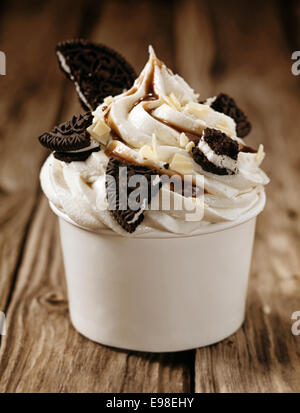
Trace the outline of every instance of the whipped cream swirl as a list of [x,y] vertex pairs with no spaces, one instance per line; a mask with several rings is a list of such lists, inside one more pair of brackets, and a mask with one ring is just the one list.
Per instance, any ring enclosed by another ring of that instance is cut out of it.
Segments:
[[[257,151],[250,151],[236,133],[236,123],[231,117],[213,110],[209,105],[198,103],[199,97],[183,78],[171,72],[156,56],[150,46],[148,62],[130,90],[114,97],[109,96],[93,113],[93,123],[88,129],[93,141],[100,143],[102,150],[91,154],[85,162],[76,162],[66,163],[56,159],[51,154],[42,167],[41,180],[43,191],[54,206],[78,225],[96,231],[107,228],[124,235],[129,235],[114,219],[107,207],[105,180],[106,166],[111,155],[143,165],[150,162],[159,168],[168,167],[168,173],[196,176],[203,175],[205,192],[204,199],[204,215],[202,221],[186,221],[184,211],[172,210],[145,210],[145,219],[131,236],[158,230],[181,234],[191,234],[202,226],[227,221],[234,221],[256,206],[269,179],[260,168],[264,155],[262,144]],[[237,158],[233,159],[225,154],[216,153],[203,139],[203,132],[207,127],[221,131],[238,144],[239,150]],[[193,148],[198,148],[210,162],[219,168],[225,168],[229,173],[221,175],[207,171],[193,159]],[[171,198],[183,196],[172,191]]]

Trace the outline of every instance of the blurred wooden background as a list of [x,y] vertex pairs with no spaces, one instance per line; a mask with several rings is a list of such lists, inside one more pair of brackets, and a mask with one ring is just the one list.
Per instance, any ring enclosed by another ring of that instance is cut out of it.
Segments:
[[[76,1],[72,0],[48,1],[2,1],[0,13],[0,49],[7,55],[7,75],[0,78],[0,310],[5,312],[7,319],[7,335],[2,337],[0,351],[0,392],[300,392],[300,337],[291,334],[292,313],[300,309],[300,126],[300,78],[291,74],[291,51],[300,50],[300,1],[198,1],[194,0],[162,1]],[[80,36],[102,42],[120,51],[140,71],[147,58],[147,46],[152,43],[158,55],[175,71],[179,73],[205,98],[222,91],[233,95],[252,121],[253,131],[246,141],[253,147],[263,142],[267,155],[263,167],[272,179],[267,189],[268,201],[264,213],[259,216],[249,290],[246,323],[237,333],[221,343],[202,349],[172,354],[153,354],[119,351],[90,342],[75,331],[69,321],[63,267],[56,218],[50,211],[39,186],[39,169],[47,154],[37,142],[38,135],[81,110],[72,86],[58,70],[54,50],[57,41]]]

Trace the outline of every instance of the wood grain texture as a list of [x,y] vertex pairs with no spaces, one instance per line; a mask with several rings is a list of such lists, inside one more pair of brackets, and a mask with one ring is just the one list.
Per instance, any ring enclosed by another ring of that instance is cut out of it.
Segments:
[[[74,13],[70,22],[65,22],[63,14],[59,15],[53,3],[37,2],[30,9],[30,1],[24,10],[14,9],[11,2],[4,11],[1,39],[1,43],[5,45],[5,52],[7,56],[7,75],[1,78],[0,129],[0,219],[1,230],[0,237],[0,267],[1,275],[0,306],[1,310],[5,309],[9,300],[11,288],[17,275],[19,261],[23,248],[35,203],[38,187],[38,171],[46,153],[37,143],[37,136],[44,130],[52,127],[58,120],[62,110],[62,97],[65,92],[63,79],[59,75],[54,57],[54,48],[57,41],[63,36],[62,25],[67,36],[73,32],[79,17],[79,9]],[[65,12],[68,6],[65,2]]]
[[[236,2],[230,1],[223,5],[216,1],[211,1],[208,16],[213,16],[207,24],[214,27],[215,53],[211,66],[211,95],[217,91],[224,91],[234,95],[248,114],[254,125],[251,135],[247,138],[247,142],[255,147],[263,141],[267,154],[264,168],[271,177],[271,182],[267,189],[268,201],[264,213],[259,217],[254,251],[246,321],[242,329],[225,341],[211,347],[196,350],[196,365],[195,388],[197,392],[298,392],[300,388],[300,338],[291,334],[291,314],[300,308],[300,290],[299,277],[300,259],[299,252],[300,248],[299,227],[300,199],[299,182],[300,178],[299,161],[300,144],[298,139],[300,102],[296,93],[298,80],[291,73],[290,51],[286,43],[278,12],[273,2],[263,2],[258,9],[255,4],[248,3],[242,7],[235,7]],[[201,3],[198,13],[202,14]]]
[[[5,310],[7,317],[7,335],[3,336],[0,349],[0,392],[300,392],[300,337],[291,335],[291,313],[300,309],[300,219],[300,187],[299,94],[300,79],[291,75],[291,53],[299,28],[300,2],[296,1],[282,14],[282,2],[262,1],[259,6],[248,2],[205,0],[152,1],[116,0],[102,2],[84,1],[80,2],[64,1],[45,2],[32,0],[27,2],[7,2],[1,13],[0,47],[8,56],[8,75],[1,79],[0,122],[0,310]],[[165,354],[154,354],[120,351],[91,342],[77,333],[70,324],[57,222],[39,188],[38,171],[46,153],[36,142],[36,136],[81,110],[71,84],[58,72],[54,51],[57,41],[82,35],[101,42],[119,50],[139,72],[147,58],[147,46],[152,43],[158,55],[172,68],[177,71],[205,98],[222,91],[232,94],[246,111],[254,127],[247,141],[254,148],[263,141],[267,154],[263,167],[272,179],[267,191],[268,202],[264,213],[259,217],[249,291],[246,322],[236,334],[218,344],[194,351]]]

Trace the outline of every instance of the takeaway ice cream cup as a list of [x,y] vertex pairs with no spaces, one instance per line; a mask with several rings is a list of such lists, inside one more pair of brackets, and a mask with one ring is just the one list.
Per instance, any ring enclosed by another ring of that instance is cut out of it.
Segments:
[[[155,352],[184,350],[215,343],[235,332],[244,320],[246,296],[256,218],[265,205],[264,186],[270,181],[260,167],[265,155],[261,144],[257,151],[245,144],[244,139],[251,129],[251,125],[244,113],[230,96],[225,93],[203,100],[184,79],[167,68],[150,45],[148,61],[139,76],[119,54],[105,46],[80,39],[61,43],[57,47],[57,55],[61,69],[74,83],[81,102],[86,111],[42,134],[39,138],[40,143],[52,151],[43,166],[40,175],[42,188],[59,219],[69,298],[70,314],[74,327],[85,336],[99,343],[126,349]],[[178,202],[204,212],[195,219],[183,208],[177,208]],[[172,199],[173,205],[165,208],[164,195]]]
[[155,352],[177,351],[200,347],[215,343],[229,336],[239,328],[244,320],[247,289],[255,227],[256,217],[264,207],[265,196],[262,192],[260,202],[255,208],[241,219],[233,223],[223,223],[201,229],[197,235],[183,237],[176,235],[156,232],[142,238],[125,238],[108,229],[97,233],[78,227],[52,205],[50,205],[59,218],[62,245],[67,283],[71,319],[74,326],[81,334],[98,343],[125,349]]

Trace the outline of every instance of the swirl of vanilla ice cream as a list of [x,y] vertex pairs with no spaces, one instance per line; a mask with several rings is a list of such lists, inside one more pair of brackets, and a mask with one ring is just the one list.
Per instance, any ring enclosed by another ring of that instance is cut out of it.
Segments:
[[[97,231],[108,228],[123,235],[128,235],[124,229],[117,223],[108,209],[105,182],[106,169],[110,156],[117,156],[122,159],[133,161],[141,165],[151,163],[155,167],[163,169],[167,168],[169,174],[175,174],[204,177],[204,214],[201,221],[189,221],[185,219],[185,212],[172,209],[166,210],[147,210],[143,221],[131,236],[158,230],[181,234],[191,234],[202,226],[221,222],[237,220],[259,203],[260,196],[269,180],[260,167],[264,154],[262,144],[256,152],[248,151],[243,142],[236,134],[236,124],[232,118],[211,108],[207,105],[198,103],[198,96],[182,77],[171,72],[156,56],[151,46],[148,62],[130,90],[114,97],[107,97],[104,101],[93,113],[93,123],[88,129],[93,141],[99,142],[103,150],[91,154],[85,162],[76,162],[66,163],[49,156],[41,170],[41,184],[44,192],[52,204],[75,223],[90,230]],[[205,128],[213,128],[221,131],[238,143],[241,148],[236,161],[227,156],[215,154],[200,138]],[[220,167],[225,167],[234,172],[227,175],[219,175],[206,171],[193,160],[192,151],[197,141],[206,157]],[[182,194],[173,191],[163,185],[161,192],[169,191],[170,198],[181,198]]]

